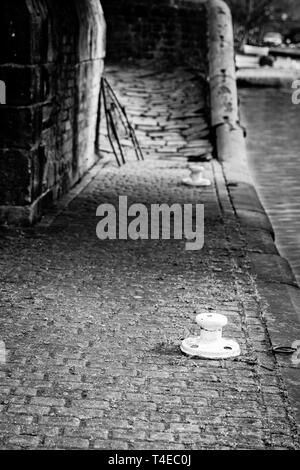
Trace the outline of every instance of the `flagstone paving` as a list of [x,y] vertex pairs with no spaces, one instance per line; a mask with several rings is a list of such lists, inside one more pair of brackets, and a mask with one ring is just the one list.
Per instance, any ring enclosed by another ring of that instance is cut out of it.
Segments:
[[[154,72],[148,68],[125,67],[107,67],[106,77],[125,108],[138,138],[144,155],[152,159],[183,158],[193,159],[200,157],[207,160],[211,158],[212,150],[210,139],[210,129],[208,121],[208,112],[205,92],[207,85],[203,77],[197,76],[190,71],[183,68],[167,71],[165,67]],[[132,148],[132,142],[125,136],[117,113],[115,111],[114,116],[120,135],[120,140],[124,147],[127,161],[136,158]],[[102,119],[101,138],[101,150],[104,155],[113,153],[107,137],[105,119]]]

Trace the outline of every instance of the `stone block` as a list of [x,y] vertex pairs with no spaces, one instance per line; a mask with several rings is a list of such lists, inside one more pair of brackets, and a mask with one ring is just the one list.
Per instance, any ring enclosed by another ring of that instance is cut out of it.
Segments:
[[249,230],[245,233],[246,247],[248,251],[249,251],[267,254],[272,254],[277,255],[279,254],[276,245],[272,236],[270,232],[265,230],[253,229]]
[[41,131],[41,109],[39,106],[17,107],[0,106],[0,148],[19,148],[30,149],[38,141]]
[[265,211],[262,204],[259,199],[256,191],[253,185],[248,183],[238,181],[238,182],[227,185],[229,186],[230,194],[233,204],[236,210],[252,211],[259,212],[265,214]]
[[287,260],[277,255],[269,254],[249,253],[250,263],[250,270],[253,275],[260,279],[270,282],[291,285],[297,286],[297,283],[295,277]]
[[7,98],[5,103],[9,106],[26,106],[34,103],[40,100],[40,92],[41,80],[39,67],[31,66],[1,65],[0,66],[0,80],[4,81],[6,85],[6,92]]
[[31,157],[30,153],[24,150],[19,150],[7,149],[5,150],[0,150],[0,205],[5,205],[14,204],[19,205],[31,203],[30,173]]
[[2,46],[0,50],[0,64],[26,64],[30,63],[31,55],[31,42],[30,17],[26,2],[13,2],[10,0],[2,0],[1,3],[0,30],[0,42]]
[[260,229],[269,232],[274,239],[274,231],[271,223],[266,213],[257,212],[250,210],[236,210],[237,216],[240,222],[243,231],[246,231],[247,233],[252,230],[256,230]]

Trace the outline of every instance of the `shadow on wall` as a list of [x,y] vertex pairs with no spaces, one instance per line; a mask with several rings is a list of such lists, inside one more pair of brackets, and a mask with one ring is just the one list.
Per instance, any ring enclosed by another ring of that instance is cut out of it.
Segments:
[[199,68],[203,68],[206,55],[206,10],[202,1],[184,0],[101,0],[107,24],[107,60],[112,61],[118,61],[122,59],[167,59],[176,64],[188,63]]
[[99,0],[2,0],[0,8],[0,39],[3,46],[0,51],[0,79],[6,85],[6,104],[0,105],[0,220],[11,222],[30,223],[39,216],[43,200],[55,199],[68,190],[96,161],[95,146],[99,90],[105,52],[105,24],[102,10]]

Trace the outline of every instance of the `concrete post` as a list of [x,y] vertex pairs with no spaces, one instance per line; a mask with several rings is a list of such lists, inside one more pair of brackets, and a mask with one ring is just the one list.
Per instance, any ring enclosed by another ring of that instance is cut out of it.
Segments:
[[232,20],[229,8],[223,1],[217,0],[210,0],[207,7],[208,15],[208,51],[209,77],[211,96],[212,125],[217,126],[221,124],[228,123],[232,125],[236,125],[239,119],[238,114],[238,104],[234,56],[233,37]]
[[209,78],[211,113],[211,123],[215,133],[217,156],[222,166],[229,193],[237,214],[243,216],[243,220],[248,219],[254,229],[253,218],[249,218],[248,209],[251,204],[251,212],[258,215],[257,224],[269,232],[274,237],[272,226],[258,197],[248,166],[244,130],[240,124],[238,97],[235,67],[233,30],[231,13],[229,8],[223,0],[207,0],[206,6],[207,10],[208,52]]

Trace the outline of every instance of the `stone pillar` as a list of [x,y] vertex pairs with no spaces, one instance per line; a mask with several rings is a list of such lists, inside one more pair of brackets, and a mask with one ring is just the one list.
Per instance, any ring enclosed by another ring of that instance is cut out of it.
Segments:
[[105,24],[102,9],[99,0],[65,0],[61,2],[54,0],[2,0],[0,8],[0,36],[2,47],[0,51],[0,79],[6,86],[6,104],[0,104],[0,222],[23,224],[30,224],[40,217],[42,208],[45,202],[54,200],[69,189],[97,160],[95,149],[97,115],[100,81],[105,53]]

